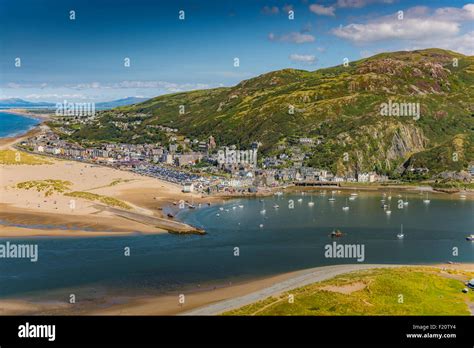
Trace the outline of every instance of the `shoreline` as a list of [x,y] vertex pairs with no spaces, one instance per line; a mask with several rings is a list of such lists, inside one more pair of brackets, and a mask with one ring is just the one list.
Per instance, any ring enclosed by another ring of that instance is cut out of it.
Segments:
[[45,121],[49,119],[52,115],[49,113],[44,113],[46,114],[32,112],[29,110],[52,110],[47,108],[41,109],[32,109],[16,108],[13,108],[9,109],[0,109],[0,113],[8,113],[16,115],[22,116],[40,121]]
[[[0,315],[30,315],[34,314],[49,315],[160,315],[218,315],[224,312],[300,287],[330,279],[339,275],[366,269],[410,267],[417,268],[433,268],[443,270],[461,270],[474,273],[474,263],[462,263],[446,264],[434,263],[427,264],[347,264],[316,267],[269,276],[265,276],[235,282],[222,280],[199,287],[171,291],[155,295],[143,295],[133,296],[128,293],[109,294],[103,289],[90,289],[91,294],[98,291],[104,295],[100,297],[86,298],[82,304],[72,305],[55,301],[55,303],[47,296],[40,300],[34,299],[30,296],[0,299]],[[185,304],[180,306],[178,299],[180,294],[185,294]]]

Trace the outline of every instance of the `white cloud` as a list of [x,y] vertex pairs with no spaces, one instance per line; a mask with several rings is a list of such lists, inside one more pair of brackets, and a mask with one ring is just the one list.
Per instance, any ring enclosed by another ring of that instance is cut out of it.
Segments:
[[329,16],[333,16],[335,15],[334,10],[335,12],[335,7],[331,6],[326,7],[322,5],[314,4],[313,4],[309,6],[310,11],[316,14],[321,15]]
[[428,19],[413,19],[407,18],[403,20],[399,20],[395,19],[388,21],[375,22],[364,24],[351,24],[337,28],[332,30],[332,33],[339,37],[350,40],[354,42],[370,42],[393,39],[412,40],[416,40],[425,39],[429,37],[436,38],[452,36],[458,33],[460,27],[458,23]]
[[471,55],[474,50],[472,25],[468,33],[463,26],[466,21],[469,26],[474,18],[474,4],[466,4],[462,8],[450,7],[431,9],[425,6],[416,6],[404,10],[404,19],[398,19],[398,13],[373,19],[363,23],[354,23],[331,30],[334,35],[360,45],[387,40],[399,40],[403,47],[419,48],[437,47],[449,49],[466,54]]
[[361,8],[366,6],[367,5],[375,3],[382,3],[389,4],[394,2],[394,0],[338,0],[337,2],[337,6],[343,8]]
[[435,45],[431,42],[428,41],[424,42],[422,41],[405,49],[409,50],[420,49],[430,47],[436,47],[450,50],[461,53],[467,55],[474,55],[474,31],[471,31],[462,35],[454,37],[450,37],[442,39],[437,40]]
[[315,41],[315,37],[313,35],[304,33],[297,32],[293,32],[288,34],[279,36],[272,33],[269,34],[268,37],[270,41],[274,41],[287,42],[300,44],[304,43],[313,42]]
[[276,6],[264,6],[261,12],[266,15],[275,15],[279,13],[279,8]]
[[295,54],[291,54],[289,58],[290,58],[290,60],[294,62],[298,62],[308,64],[314,64],[316,61],[316,57],[313,55],[305,55]]

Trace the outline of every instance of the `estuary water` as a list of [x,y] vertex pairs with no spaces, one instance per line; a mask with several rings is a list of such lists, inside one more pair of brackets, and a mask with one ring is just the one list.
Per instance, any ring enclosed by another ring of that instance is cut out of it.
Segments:
[[[325,196],[318,192],[267,197],[263,199],[237,199],[182,212],[177,216],[184,221],[204,228],[209,233],[204,236],[189,235],[183,236],[167,234],[148,236],[89,238],[44,238],[16,240],[8,239],[10,243],[38,243],[38,262],[25,259],[0,259],[0,297],[19,296],[32,291],[41,293],[51,290],[74,288],[78,289],[99,287],[129,293],[153,293],[222,282],[250,279],[324,265],[359,262],[354,258],[329,258],[325,256],[326,246],[334,243],[364,245],[364,263],[430,264],[449,261],[462,262],[474,262],[474,243],[466,241],[465,236],[474,233],[474,201],[430,196],[430,203],[424,203],[425,196],[415,194],[399,197],[393,192],[391,200],[385,197],[387,209],[381,208],[382,193],[362,193],[350,199],[350,192],[334,194],[335,202],[328,201],[332,194],[329,190]],[[339,238],[331,238],[330,234],[333,229],[340,229],[344,235]],[[403,223],[404,239],[396,238]],[[130,247],[130,256],[124,256],[124,249]],[[399,200],[409,202],[399,206]],[[0,245],[8,240],[0,239]]]
[[0,110],[0,138],[9,137],[15,136],[26,132],[31,129],[35,126],[41,122],[39,120],[15,114],[11,113],[7,111]]

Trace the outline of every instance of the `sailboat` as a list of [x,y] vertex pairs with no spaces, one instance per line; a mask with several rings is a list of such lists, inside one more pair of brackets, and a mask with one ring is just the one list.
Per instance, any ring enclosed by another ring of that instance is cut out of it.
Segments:
[[344,211],[348,211],[349,209],[348,202],[347,201],[347,197],[346,199],[346,205],[342,207],[343,212]]
[[313,199],[311,194],[311,200],[312,201],[308,202],[308,206],[310,206],[310,207],[314,206],[314,204]]
[[332,193],[332,197],[328,199],[328,201],[333,202],[337,199],[334,198],[334,190]]
[[397,238],[399,239],[403,239],[404,237],[403,228],[403,224],[401,225],[401,229],[400,233],[397,234]]
[[423,201],[423,203],[428,204],[430,203],[430,199],[428,197],[428,193],[427,193],[426,197]]

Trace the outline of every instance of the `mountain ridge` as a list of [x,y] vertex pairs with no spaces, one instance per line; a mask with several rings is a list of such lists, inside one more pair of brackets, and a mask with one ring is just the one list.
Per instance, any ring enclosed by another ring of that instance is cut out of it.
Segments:
[[[143,131],[149,124],[178,128],[181,134],[201,139],[213,135],[219,144],[245,147],[255,140],[262,143],[261,152],[266,155],[278,155],[277,145],[289,144],[299,137],[321,138],[321,144],[310,150],[305,162],[313,166],[329,169],[340,174],[374,170],[393,175],[404,174],[412,164],[425,162],[414,160],[413,156],[441,145],[464,133],[467,145],[457,157],[464,170],[474,159],[473,139],[474,89],[474,57],[440,49],[420,50],[382,53],[343,65],[313,71],[286,69],[270,72],[242,81],[235,86],[178,93],[156,97],[142,103],[117,108],[99,117],[100,127],[91,125],[75,133],[75,140],[103,140],[108,138],[98,128],[113,130],[111,123],[117,114],[132,115],[138,113],[148,115],[142,119],[142,126],[133,131],[137,143],[151,138]],[[418,121],[408,117],[389,117],[380,115],[380,105],[390,101],[397,103],[419,103],[421,116]],[[429,164],[438,173],[449,169],[448,165],[442,168]],[[184,105],[184,112],[179,112]],[[459,163],[451,163],[457,167]]]

